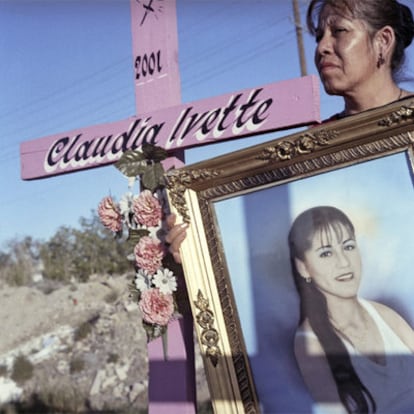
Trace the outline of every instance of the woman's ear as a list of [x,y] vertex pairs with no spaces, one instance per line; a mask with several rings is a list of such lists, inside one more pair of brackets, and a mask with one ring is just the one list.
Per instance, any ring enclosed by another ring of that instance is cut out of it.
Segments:
[[294,258],[296,268],[300,275],[300,276],[306,280],[309,280],[311,277],[308,271],[305,263],[301,260],[297,258]]
[[387,25],[382,28],[376,32],[374,39],[375,44],[377,53],[378,56],[383,55],[386,60],[391,57],[394,47],[396,39],[395,38],[395,34],[394,30],[391,26]]

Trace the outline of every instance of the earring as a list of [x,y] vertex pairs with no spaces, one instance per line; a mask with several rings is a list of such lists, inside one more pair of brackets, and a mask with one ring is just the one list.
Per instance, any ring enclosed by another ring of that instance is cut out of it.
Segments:
[[305,280],[307,284],[308,282],[308,284],[312,282],[312,281],[311,277],[306,277]]
[[382,53],[381,51],[377,61],[377,68],[380,68],[385,62],[385,60]]

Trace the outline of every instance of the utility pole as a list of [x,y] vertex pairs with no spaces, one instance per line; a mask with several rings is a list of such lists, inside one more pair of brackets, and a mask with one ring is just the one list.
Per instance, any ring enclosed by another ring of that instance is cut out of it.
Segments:
[[306,61],[304,49],[303,38],[303,30],[301,22],[300,12],[298,2],[298,0],[292,0],[292,3],[294,15],[294,20],[296,31],[297,43],[300,62],[301,76],[307,75]]

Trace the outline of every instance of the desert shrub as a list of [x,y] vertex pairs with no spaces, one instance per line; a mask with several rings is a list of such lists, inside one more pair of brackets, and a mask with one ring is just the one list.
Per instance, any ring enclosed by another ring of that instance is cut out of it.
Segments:
[[31,282],[31,275],[35,273],[36,268],[36,264],[38,261],[39,255],[40,243],[29,236],[22,238],[15,238],[8,241],[5,244],[6,252],[0,252],[0,278],[12,286],[25,286]]
[[34,369],[33,365],[25,356],[21,355],[14,360],[11,377],[14,381],[20,384],[32,378]]
[[19,414],[23,411],[20,410],[19,404],[13,403],[10,403],[0,406],[0,414]]
[[82,371],[85,367],[85,363],[83,359],[80,357],[76,357],[70,361],[70,372],[71,374]]
[[6,376],[8,372],[7,367],[6,365],[0,365],[0,376],[4,377],[5,376]]
[[96,211],[92,211],[90,218],[80,217],[78,229],[62,226],[48,242],[43,244],[40,253],[44,268],[43,275],[47,278],[68,283],[73,279],[77,281],[84,282],[88,281],[90,275],[106,273],[115,274],[122,274],[130,268],[130,264],[125,258],[127,254],[125,244],[119,239],[114,238],[112,232],[104,227],[100,221]]
[[88,321],[86,321],[79,325],[75,332],[74,337],[75,341],[79,341],[84,339],[90,334],[92,330],[92,326],[90,322]]
[[104,299],[105,303],[111,304],[117,300],[119,296],[119,292],[115,289],[111,289],[111,291],[107,294],[105,295]]
[[[122,239],[114,238],[112,232],[103,226],[96,211],[91,211],[91,216],[88,218],[80,217],[78,229],[62,225],[48,241],[35,240],[30,236],[8,240],[0,248],[0,281],[13,286],[27,286],[33,283],[32,276],[40,271],[45,281],[50,280],[66,284],[70,283],[73,279],[79,282],[87,282],[90,275],[108,273],[112,275],[122,275],[127,271],[131,270],[131,264],[126,258],[129,251],[127,244]],[[54,288],[43,283],[39,286],[45,290],[45,294],[51,293]]]
[[119,358],[119,355],[118,354],[110,353],[107,358],[107,363],[114,363],[118,362]]
[[71,414],[85,412],[85,398],[80,394],[76,388],[69,384],[61,384],[58,388],[53,384],[45,387],[39,391],[38,398],[46,409],[43,411],[37,411],[35,412],[50,413],[73,413]]
[[202,414],[212,414],[214,413],[211,401],[206,401],[199,403],[199,404],[197,408],[197,413]]

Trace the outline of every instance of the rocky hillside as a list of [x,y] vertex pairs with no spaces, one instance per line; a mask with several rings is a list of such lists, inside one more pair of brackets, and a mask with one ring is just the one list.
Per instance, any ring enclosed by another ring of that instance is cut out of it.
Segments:
[[[130,283],[128,276],[118,277],[94,277],[87,283],[64,286],[56,288],[41,282],[31,287],[14,288],[5,286],[0,291],[0,322],[2,329],[0,340],[0,412],[11,413],[36,413],[40,412],[59,413],[143,413],[147,411],[147,394],[148,372],[146,337],[142,326],[139,308],[130,298],[128,287]],[[198,355],[197,362],[198,393],[200,400],[208,400],[208,393]]]

